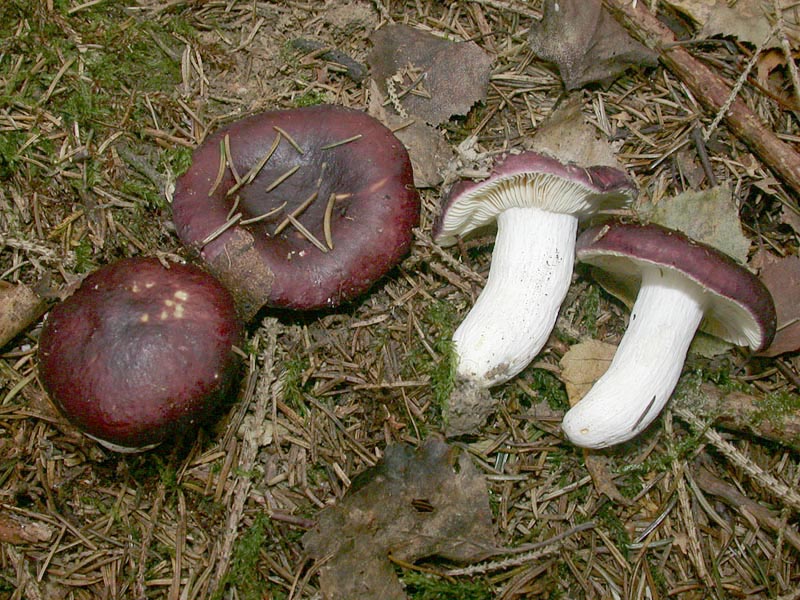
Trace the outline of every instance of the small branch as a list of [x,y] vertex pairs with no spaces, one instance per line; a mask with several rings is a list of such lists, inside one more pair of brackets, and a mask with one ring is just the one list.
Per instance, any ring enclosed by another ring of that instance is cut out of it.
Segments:
[[755,436],[784,445],[800,452],[800,414],[791,410],[782,411],[771,410],[767,407],[763,398],[742,392],[726,392],[710,384],[702,384],[697,391],[688,391],[674,395],[671,401],[672,409],[687,409],[703,420],[710,420],[714,426]]
[[35,291],[23,284],[12,284],[0,281],[0,349],[4,346],[36,321],[46,311],[47,303]]
[[[671,31],[662,24],[643,2],[630,4],[629,0],[604,0],[604,6],[637,40],[658,52],[661,60],[668,69],[678,76],[691,92],[710,112],[715,114],[722,109],[731,96],[732,88],[731,84],[689,53],[683,45],[679,44]],[[743,142],[777,175],[796,193],[800,195],[800,155],[788,144],[780,140],[749,108],[741,99],[735,98],[730,103],[730,107],[724,118],[731,132]]]
[[800,511],[800,494],[784,482],[766,471],[741,452],[738,448],[726,440],[715,430],[709,427],[700,419],[689,410],[684,408],[674,409],[675,414],[688,423],[694,429],[705,437],[707,441],[735,465],[741,469],[765,489],[781,500],[789,507],[796,511]]
[[705,492],[721,498],[724,502],[736,510],[750,515],[757,521],[759,525],[774,532],[783,531],[784,538],[796,549],[800,552],[800,533],[793,527],[784,522],[772,511],[741,493],[736,487],[723,481],[704,467],[701,467],[694,472],[694,479],[698,486]]
[[[226,522],[216,547],[216,566],[209,585],[213,595],[219,594],[226,583],[225,579],[233,556],[235,543],[239,534],[239,527],[251,489],[251,473],[256,463],[261,443],[261,437],[258,431],[251,430],[247,424],[258,426],[268,422],[268,409],[275,381],[274,368],[278,322],[274,319],[268,319],[263,328],[264,344],[261,369],[257,380],[250,379],[242,408],[251,412],[252,420],[243,423],[239,432],[242,436],[241,447],[237,469],[238,474],[233,481],[233,496],[228,509]],[[256,366],[251,363],[251,374]]]

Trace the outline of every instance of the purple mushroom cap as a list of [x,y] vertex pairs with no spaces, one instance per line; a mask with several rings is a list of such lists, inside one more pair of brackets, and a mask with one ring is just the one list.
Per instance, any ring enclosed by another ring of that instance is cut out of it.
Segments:
[[414,186],[411,163],[407,151],[389,129],[364,112],[343,107],[323,105],[296,109],[269,111],[240,120],[216,132],[194,151],[192,167],[177,181],[173,204],[173,219],[183,244],[198,250],[211,271],[233,292],[242,313],[248,319],[263,306],[306,310],[337,306],[362,294],[401,260],[410,248],[413,228],[419,223],[420,203]]
[[578,238],[576,245],[577,260],[594,266],[593,274],[607,290],[629,304],[635,299],[643,269],[650,267],[673,270],[682,274],[704,291],[706,308],[704,318],[699,328],[706,333],[738,345],[746,345],[755,351],[765,348],[772,342],[776,329],[776,313],[773,300],[765,285],[753,274],[730,257],[714,248],[691,239],[682,233],[654,224],[645,225],[617,222],[589,227]]
[[211,275],[194,265],[170,264],[168,269],[155,258],[134,258],[122,260],[102,268],[87,277],[72,295],[52,309],[46,319],[39,341],[39,373],[43,386],[61,412],[77,427],[110,448],[121,451],[137,451],[151,447],[199,425],[215,412],[235,381],[239,362],[233,347],[241,342],[242,329],[231,294]]
[[[480,181],[462,180],[453,185],[443,199],[441,212],[433,226],[433,238],[439,244],[445,246],[454,244],[457,238],[493,223],[498,213],[510,207],[534,207],[547,211],[584,217],[603,211],[628,205],[637,196],[636,186],[622,170],[607,166],[582,167],[572,163],[564,163],[547,155],[532,151],[508,155],[496,163],[490,176]],[[520,193],[513,193],[513,188],[519,188]]]

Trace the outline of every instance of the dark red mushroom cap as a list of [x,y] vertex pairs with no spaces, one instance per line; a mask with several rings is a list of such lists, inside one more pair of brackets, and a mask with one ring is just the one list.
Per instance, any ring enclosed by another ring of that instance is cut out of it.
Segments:
[[[192,167],[177,181],[173,204],[173,217],[179,237],[188,246],[198,249],[212,272],[231,289],[247,319],[263,306],[298,309],[332,307],[359,296],[402,259],[410,247],[413,227],[418,224],[420,207],[407,150],[388,128],[364,112],[339,106],[317,106],[266,112],[236,122],[211,135],[194,153]],[[220,167],[220,161],[229,158],[241,181],[228,166]]]
[[458,238],[493,223],[498,213],[510,207],[533,207],[548,211],[584,217],[603,211],[628,206],[637,195],[636,187],[623,171],[609,166],[584,167],[571,163],[563,163],[552,157],[532,151],[508,155],[496,163],[490,176],[480,181],[462,180],[453,185],[443,199],[441,212],[433,226],[433,238],[439,244],[445,246],[454,244]]
[[703,293],[705,316],[699,328],[705,332],[737,345],[746,345],[755,351],[767,347],[771,342],[776,330],[776,313],[772,297],[762,282],[753,274],[730,257],[714,248],[691,239],[682,233],[654,224],[645,225],[613,222],[587,228],[578,238],[576,245],[576,258],[595,267],[594,274],[605,289],[629,304],[635,299],[644,268],[670,269],[682,274],[690,281],[694,282]]
[[156,259],[133,257],[102,268],[87,277],[74,294],[52,309],[46,319],[39,341],[39,375],[43,385],[55,404],[72,423],[87,434],[115,450],[136,451],[158,444],[201,423],[214,413],[235,380],[238,361],[233,347],[241,342],[242,329],[230,293],[214,277],[193,265],[172,264],[167,269]]

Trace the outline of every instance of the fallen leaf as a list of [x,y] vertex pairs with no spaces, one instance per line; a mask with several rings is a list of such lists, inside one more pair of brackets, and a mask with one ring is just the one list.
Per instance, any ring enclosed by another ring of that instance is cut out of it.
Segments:
[[304,535],[303,544],[310,557],[318,561],[321,591],[325,599],[357,598],[364,600],[400,600],[406,597],[388,556],[407,563],[434,555],[456,562],[473,562],[489,556],[495,547],[487,484],[466,453],[461,453],[438,438],[430,438],[418,450],[406,445],[392,445],[386,448],[384,461],[355,478],[350,489],[338,505],[321,511],[317,526]]
[[[780,0],[776,3],[759,0],[737,0],[734,4],[727,0],[667,0],[666,4],[688,17],[700,27],[699,35],[703,37],[722,36],[734,37],[743,42],[758,46],[765,42],[771,30],[774,17],[774,9],[775,3],[785,9],[794,4],[791,0]],[[791,10],[783,10],[786,29],[796,31],[797,23]],[[774,37],[766,43],[767,48],[780,46],[780,38]]]
[[701,191],[688,191],[671,198],[660,201],[657,205],[645,204],[639,207],[639,213],[644,220],[657,223],[669,228],[679,230],[696,240],[716,248],[729,255],[742,264],[746,262],[750,244],[749,239],[744,235],[738,213],[738,208],[733,198],[731,188],[727,184]]
[[772,344],[761,355],[770,357],[800,349],[800,304],[797,299],[800,295],[800,257],[796,256],[774,257],[769,254],[770,258],[763,260],[760,275],[763,282],[772,294],[777,314],[777,331]]
[[601,165],[622,169],[614,151],[604,135],[596,126],[588,122],[582,111],[582,98],[580,94],[573,94],[557,106],[544,121],[539,124],[533,137],[525,144],[528,149],[550,155],[563,162],[573,162],[582,166]]
[[791,227],[795,233],[800,233],[800,213],[786,205],[783,205],[780,215],[781,222]]
[[465,115],[475,103],[486,99],[492,58],[473,42],[453,42],[403,24],[390,24],[374,32],[371,38],[373,49],[368,58],[371,75],[384,96],[391,99],[401,116],[416,116],[433,126],[441,124],[454,115]]
[[570,405],[574,406],[589,390],[594,384],[606,371],[616,351],[615,345],[597,340],[589,340],[571,346],[563,356],[560,362],[561,370],[561,379],[565,386]]
[[[597,340],[589,340],[571,346],[563,356],[560,362],[561,372],[561,378],[567,392],[570,405],[575,406],[607,370],[616,351],[617,346]],[[614,481],[604,456],[585,450],[584,454],[585,464],[597,491],[615,502],[625,505],[630,505],[630,500],[621,494]]]
[[531,24],[528,43],[537,56],[556,65],[566,90],[573,90],[596,82],[606,89],[630,67],[637,66],[654,67],[657,63],[657,54],[630,37],[625,29],[603,8],[600,0],[545,0],[542,21]]
[[385,98],[375,82],[371,80],[370,95],[370,103],[368,107],[368,113],[390,128],[407,149],[412,164],[415,188],[428,188],[437,186],[443,182],[444,178],[443,174],[454,157],[453,149],[439,130],[417,119],[411,118],[404,118],[396,114],[388,112],[383,105]]
[[786,63],[785,55],[781,50],[773,48],[765,51],[760,54],[756,62],[755,70],[757,79],[760,84],[765,87],[770,87],[770,80],[772,72],[779,67],[784,67]]

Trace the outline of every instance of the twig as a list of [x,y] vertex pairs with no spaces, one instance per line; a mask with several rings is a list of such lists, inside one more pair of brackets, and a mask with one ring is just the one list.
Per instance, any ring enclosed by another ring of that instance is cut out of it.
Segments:
[[800,415],[794,411],[767,411],[764,397],[736,391],[725,392],[711,384],[703,384],[696,390],[683,390],[674,396],[670,403],[673,408],[690,410],[696,416],[704,420],[709,420],[716,426],[735,431],[752,435],[779,443],[800,452]]
[[[724,78],[691,55],[684,46],[678,43],[673,33],[661,23],[643,3],[632,4],[627,0],[604,0],[604,5],[615,18],[637,39],[645,45],[659,52],[661,61],[684,82],[687,87],[707,109],[717,115],[731,95],[732,87]],[[734,98],[723,117],[733,134],[739,138],[796,193],[800,194],[800,156],[793,147],[778,138],[740,98]]]
[[552,553],[558,550],[561,542],[566,538],[586,530],[595,528],[596,524],[593,520],[578,525],[549,539],[539,543],[527,545],[521,548],[504,550],[504,553],[511,556],[503,559],[479,563],[461,568],[446,570],[440,574],[448,577],[463,576],[469,576],[501,570],[511,567],[522,565]]
[[800,551],[800,533],[793,527],[783,522],[772,511],[744,495],[735,487],[720,479],[705,467],[701,467],[694,472],[694,480],[702,490],[720,498],[727,504],[736,510],[747,513],[753,517],[761,526],[776,532],[782,531],[785,539],[796,549]]
[[[215,571],[209,587],[213,597],[223,583],[233,554],[233,547],[238,535],[238,529],[251,486],[251,478],[249,474],[254,467],[260,445],[260,436],[244,428],[238,465],[233,494],[222,539],[218,543],[219,551]],[[278,321],[272,318],[266,320],[261,333],[266,337],[263,353],[263,362],[259,376],[250,400],[254,399],[251,423],[258,425],[267,422],[267,410],[275,381],[274,365],[277,342]]]
[[767,42],[774,36],[777,30],[778,24],[776,23],[772,28],[769,33],[760,43],[740,74],[724,104],[720,108],[717,113],[712,122],[703,134],[703,140],[707,142],[729,110],[731,105],[738,96],[749,75],[756,63]]
[[709,428],[688,409],[677,408],[673,410],[680,418],[689,423],[692,428],[702,433],[711,444],[733,463],[749,475],[762,486],[795,510],[800,510],[800,494],[772,475],[768,473],[742,453],[731,443],[723,439],[721,435],[713,429]]

